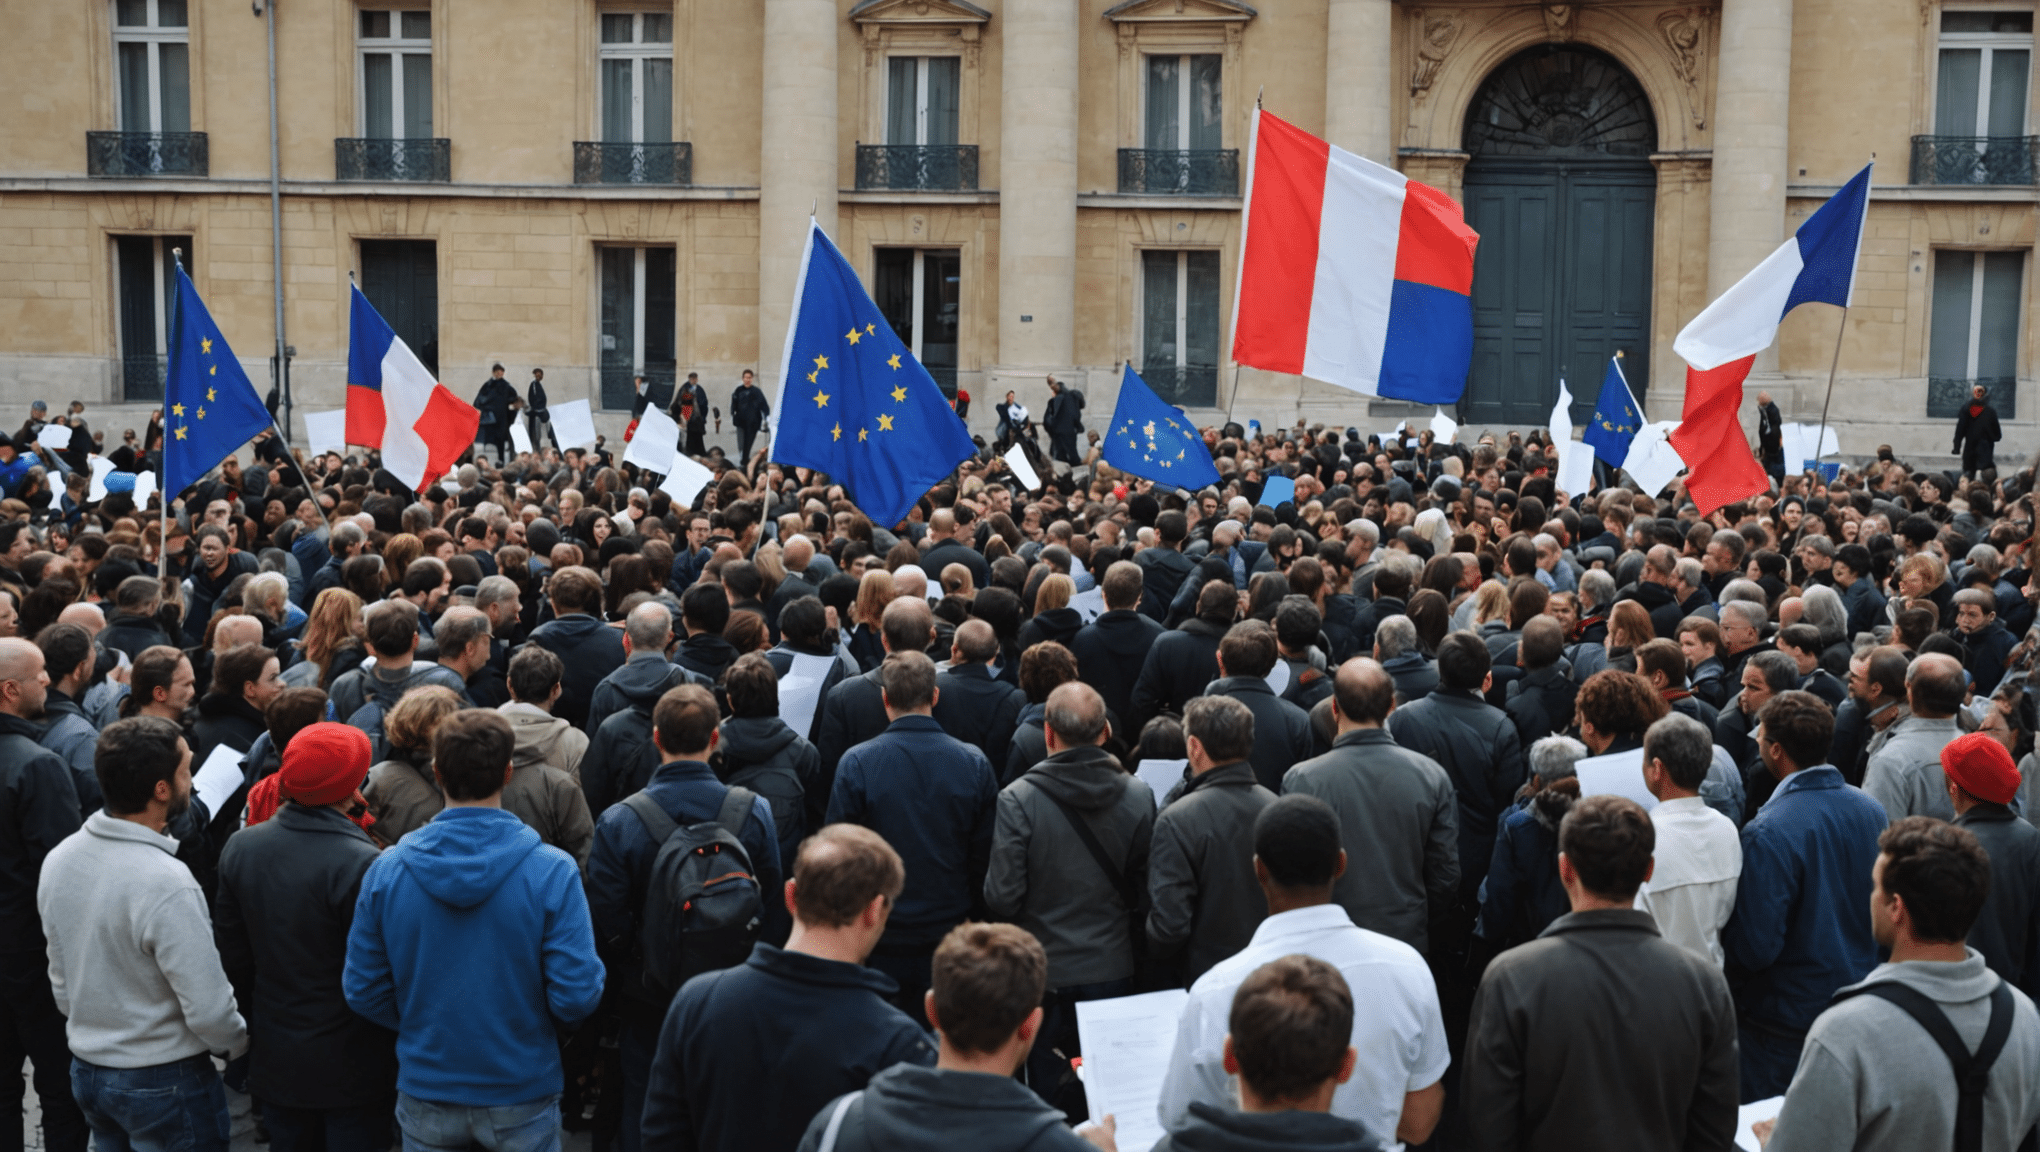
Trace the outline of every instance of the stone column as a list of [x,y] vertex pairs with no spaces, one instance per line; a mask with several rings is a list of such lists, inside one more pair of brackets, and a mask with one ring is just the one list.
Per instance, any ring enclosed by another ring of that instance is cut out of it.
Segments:
[[776,387],[811,211],[833,238],[837,229],[838,147],[837,53],[838,7],[832,0],[764,0],[764,43],[770,47],[763,82],[759,256],[758,383],[770,394]]
[[1711,301],[1763,260],[1782,243],[1784,229],[1793,0],[1724,0],[1715,99],[1709,218],[1708,297]]
[[[1039,413],[1047,398],[1038,378],[1043,372],[1067,370],[1074,362],[1074,340],[1077,165],[1078,7],[1076,0],[1007,0],[1003,9],[998,281],[998,365],[994,375],[1018,375],[1022,380],[994,383],[987,393],[1000,396],[1007,387],[1020,387],[1028,407]],[[1025,388],[1029,376],[1036,377],[1033,392]]]
[[1396,159],[1395,135],[1392,123],[1393,91],[1392,0],[1329,0],[1327,27],[1326,135],[1331,143],[1392,167]]

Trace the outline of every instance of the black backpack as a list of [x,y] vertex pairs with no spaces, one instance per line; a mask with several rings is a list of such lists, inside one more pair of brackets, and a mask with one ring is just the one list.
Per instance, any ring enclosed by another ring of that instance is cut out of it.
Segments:
[[763,912],[763,897],[748,854],[738,837],[756,796],[745,788],[729,787],[716,819],[682,827],[642,790],[623,800],[659,847],[649,875],[640,925],[641,994],[663,1006],[687,979],[703,972],[731,968],[746,960],[758,938]]
[[[1955,1152],[1980,1152],[1983,1141],[1983,1100],[1990,1084],[1990,1072],[2012,1031],[2016,1004],[2008,986],[2001,979],[1991,994],[1991,1015],[1977,1050],[1972,1054],[1936,1002],[1912,987],[1894,982],[1880,982],[1836,994],[1835,1003],[1861,994],[1883,999],[1906,1012],[1929,1034],[1950,1062],[1958,1089],[1958,1111],[1952,1146]],[[2040,1144],[2040,1128],[2026,1133],[2018,1146],[2020,1152],[2033,1152]]]

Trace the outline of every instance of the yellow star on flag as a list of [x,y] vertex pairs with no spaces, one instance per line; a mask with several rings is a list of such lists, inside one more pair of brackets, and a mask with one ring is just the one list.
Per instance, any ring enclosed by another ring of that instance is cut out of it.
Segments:
[[867,323],[865,330],[866,334],[873,334],[875,331],[875,324],[871,323]]
[[825,355],[818,355],[813,359],[817,369],[825,369],[829,366]]
[[217,376],[217,365],[212,365],[209,369],[209,375]]
[[839,422],[832,430],[832,440],[841,440],[842,430]]
[[906,391],[903,386],[896,386],[891,394],[896,403],[904,401]]
[[202,337],[201,342],[201,351],[205,354],[211,354],[212,342],[209,337]]
[[812,371],[806,375],[810,383],[817,382],[818,374],[818,370],[816,371]]
[[814,399],[818,407],[825,407],[829,400],[829,395],[824,391],[818,391]]
[[868,429],[860,428],[858,432],[858,439],[861,443],[868,439]]
[[176,439],[181,440],[187,439],[188,428],[181,426],[175,429],[175,435]]
[[208,401],[215,401],[216,403],[217,397],[216,390],[209,388],[208,387],[207,394]]
[[196,418],[202,420],[205,418],[206,412],[202,406],[196,409]]
[[172,405],[172,411],[173,415],[180,418],[184,416],[185,412],[185,408],[182,404]]
[[1143,431],[1151,440],[1156,436],[1156,424],[1151,419],[1144,427]]
[[880,430],[885,431],[893,430],[893,417],[888,414],[880,414],[878,419]]
[[846,333],[846,339],[854,346],[861,340],[863,333],[854,327]]
[[890,367],[896,370],[900,367],[901,361],[898,353],[893,353],[886,362]]

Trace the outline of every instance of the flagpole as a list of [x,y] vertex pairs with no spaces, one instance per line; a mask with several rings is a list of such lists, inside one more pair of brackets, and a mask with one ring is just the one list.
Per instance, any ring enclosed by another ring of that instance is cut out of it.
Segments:
[[[160,483],[157,494],[161,507],[159,547],[159,583],[167,581],[169,513],[171,496]],[[158,465],[159,477],[167,481],[167,455],[170,431],[167,421],[163,425],[164,442]],[[172,248],[173,260],[178,271],[182,271],[181,248]],[[175,350],[176,321],[173,314],[169,327],[171,335],[170,349]]]
[[1838,369],[1839,358],[1845,334],[1849,305],[1844,305],[1830,369],[1830,374],[1819,427],[1814,447],[1816,471],[1824,442],[1829,410]]
[[[305,482],[306,489],[311,489],[311,480],[303,459],[293,456],[290,442],[282,427],[278,422],[276,416],[272,413],[271,425],[284,449],[285,457],[298,469],[300,476]],[[317,492],[313,491],[309,497],[319,513],[330,535],[332,526],[317,497]]]

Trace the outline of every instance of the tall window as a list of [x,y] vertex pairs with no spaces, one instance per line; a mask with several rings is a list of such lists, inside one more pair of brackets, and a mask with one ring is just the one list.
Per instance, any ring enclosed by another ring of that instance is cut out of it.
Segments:
[[608,13],[600,16],[600,107],[602,141],[612,143],[668,143],[672,141],[673,90],[673,41],[672,18],[669,14],[639,13]]
[[1222,147],[1221,55],[1213,55],[1149,56],[1147,60],[1145,147],[1152,150],[1216,150]]
[[886,143],[890,145],[949,145],[957,143],[959,114],[960,58],[952,57],[892,57],[889,61]]
[[2009,416],[2016,373],[2025,253],[2016,251],[1985,252],[1941,250],[1935,252],[1929,359],[1929,416],[1952,416],[1968,398],[1970,385],[1980,383],[1990,387],[1999,413]]
[[1142,255],[1143,316],[1142,377],[1161,397],[1179,405],[1206,406],[1215,405],[1219,359],[1219,253],[1211,250],[1143,250]]
[[601,311],[599,341],[600,398],[603,408],[627,410],[633,406],[635,375],[645,375],[648,385],[657,381],[673,382],[676,369],[676,261],[674,248],[603,247],[599,251],[601,274]]
[[433,137],[432,95],[431,14],[429,10],[367,10],[360,12],[359,48],[362,133],[369,139],[429,139]]
[[116,315],[121,364],[121,392],[126,401],[161,400],[174,296],[174,252],[180,250],[188,262],[194,257],[191,237],[120,236],[115,238]]
[[2034,20],[2033,11],[1943,11],[1941,27],[1935,133],[1944,136],[1971,137],[2018,137],[2026,134]]
[[137,133],[186,132],[191,131],[187,0],[114,0],[117,98],[120,131]]
[[958,341],[960,310],[960,249],[879,248],[875,253],[874,300],[896,333],[944,391],[953,398],[957,387]]

